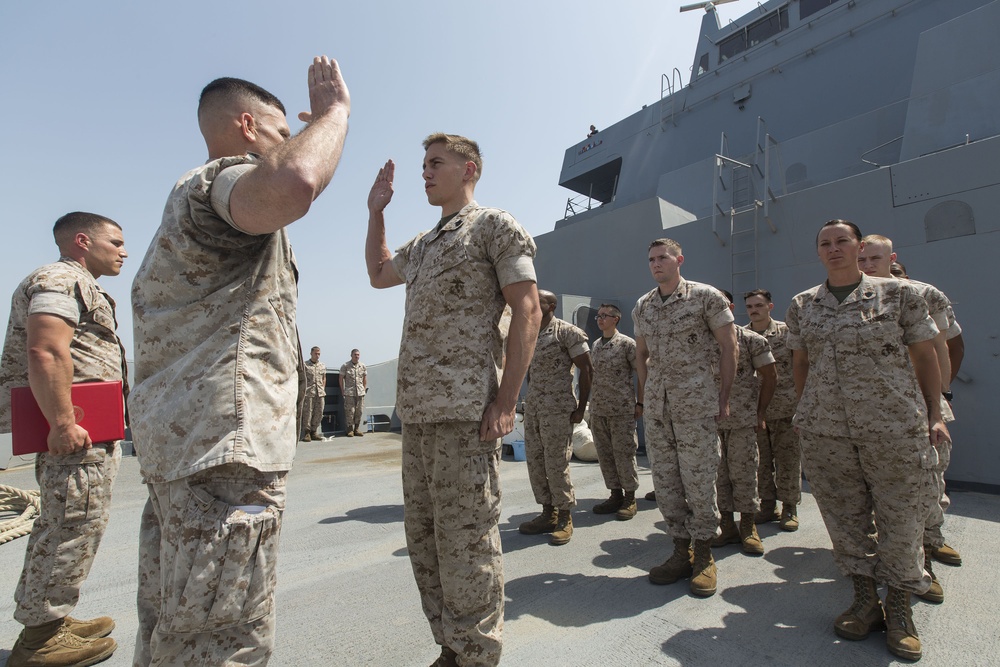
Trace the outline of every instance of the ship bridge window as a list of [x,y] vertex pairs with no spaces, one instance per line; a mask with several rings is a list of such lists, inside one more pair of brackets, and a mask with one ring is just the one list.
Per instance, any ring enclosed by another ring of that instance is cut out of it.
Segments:
[[789,27],[788,12],[787,7],[782,7],[766,17],[748,25],[743,29],[720,42],[719,48],[720,62],[724,62],[730,58],[750,48],[771,38],[775,35]]
[[799,0],[799,4],[800,20],[804,19],[841,0]]
[[709,53],[705,53],[700,57],[697,72],[697,76],[701,76],[706,73],[707,73],[709,65]]

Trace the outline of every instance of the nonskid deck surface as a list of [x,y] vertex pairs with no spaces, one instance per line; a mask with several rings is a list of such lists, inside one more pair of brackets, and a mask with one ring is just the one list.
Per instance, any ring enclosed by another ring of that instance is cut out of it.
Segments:
[[[831,621],[850,604],[850,586],[833,565],[829,540],[812,496],[806,493],[799,511],[801,530],[785,534],[774,523],[760,527],[766,551],[763,559],[744,556],[733,546],[715,550],[719,571],[719,593],[708,600],[691,597],[686,580],[667,587],[648,584],[646,570],[665,559],[671,547],[655,504],[640,499],[638,516],[627,522],[592,514],[591,507],[607,496],[597,463],[572,462],[572,475],[578,498],[572,542],[562,547],[550,547],[545,536],[519,535],[517,525],[537,513],[523,464],[506,457],[502,463],[503,511],[500,524],[505,554],[506,597],[503,665],[752,665],[825,666],[893,664],[880,632],[859,643],[836,638]],[[429,665],[438,654],[422,612],[405,548],[398,434],[379,434],[301,445],[290,477],[279,567],[277,647],[271,665],[291,667],[319,665]],[[914,619],[925,647],[921,665],[996,665],[1000,649],[996,626],[996,591],[1000,589],[1000,562],[995,545],[1000,544],[1000,496],[954,491],[946,526],[947,539],[965,558],[962,568],[935,565],[947,598],[942,606],[915,602]],[[139,479],[137,459],[125,458],[116,485],[111,522],[75,615],[82,618],[110,613],[119,625],[113,635],[121,647],[105,665],[130,665],[137,624],[135,606],[138,524],[146,493]],[[12,619],[13,596],[27,538],[0,547],[0,662],[4,662],[21,626]],[[20,488],[37,488],[31,466],[0,472],[0,483]],[[652,489],[648,469],[642,468],[640,495]]]

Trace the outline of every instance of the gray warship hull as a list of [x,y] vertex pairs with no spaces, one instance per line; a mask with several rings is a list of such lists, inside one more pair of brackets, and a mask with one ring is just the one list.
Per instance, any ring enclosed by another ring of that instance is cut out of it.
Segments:
[[[956,444],[948,476],[950,483],[993,491],[1000,490],[999,418],[992,402],[1000,393],[1000,327],[992,302],[998,281],[990,267],[1000,251],[1000,113],[999,2],[978,0],[771,0],[723,27],[711,6],[705,14],[689,83],[682,87],[679,72],[663,76],[661,98],[567,150],[559,182],[576,193],[553,231],[536,237],[538,285],[560,294],[561,316],[596,334],[591,315],[601,302],[615,302],[629,313],[637,298],[654,287],[646,265],[646,248],[650,240],[667,235],[682,244],[686,258],[684,276],[739,293],[759,287],[772,291],[778,320],[793,296],[825,279],[815,251],[815,234],[822,223],[835,217],[853,220],[864,232],[887,235],[911,277],[937,285],[951,298],[964,333],[967,354],[953,389],[956,420],[951,431]],[[621,329],[631,334],[631,322],[625,316]]]

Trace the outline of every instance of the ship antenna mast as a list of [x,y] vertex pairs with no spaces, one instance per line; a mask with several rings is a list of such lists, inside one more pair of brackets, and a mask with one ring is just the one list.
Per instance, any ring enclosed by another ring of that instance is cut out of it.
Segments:
[[680,7],[680,12],[690,11],[704,8],[706,12],[710,12],[714,11],[716,5],[737,1],[735,0],[708,0],[708,1],[691,4]]

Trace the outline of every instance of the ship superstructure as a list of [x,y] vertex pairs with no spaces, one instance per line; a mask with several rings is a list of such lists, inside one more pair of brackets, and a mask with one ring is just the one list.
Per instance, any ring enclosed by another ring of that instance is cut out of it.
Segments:
[[821,223],[832,218],[852,219],[864,232],[888,235],[911,277],[937,285],[951,297],[965,333],[966,355],[959,378],[953,383],[956,445],[948,480],[1000,491],[999,420],[992,402],[1000,393],[1000,318],[991,304],[999,282],[991,269],[1000,248],[1000,112],[1000,0],[769,0],[724,26],[708,2],[687,85],[678,69],[663,75],[660,99],[567,149],[559,182],[575,193],[553,231],[537,237],[539,286],[561,294],[562,317],[586,327],[599,302],[616,302],[628,313],[637,298],[654,286],[646,266],[646,248],[650,240],[667,235],[683,244],[686,277],[741,293],[761,286],[774,294],[776,319],[781,319],[792,296],[824,279],[815,249],[815,235]]

